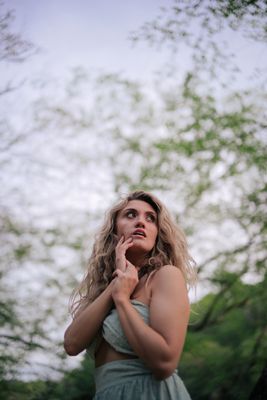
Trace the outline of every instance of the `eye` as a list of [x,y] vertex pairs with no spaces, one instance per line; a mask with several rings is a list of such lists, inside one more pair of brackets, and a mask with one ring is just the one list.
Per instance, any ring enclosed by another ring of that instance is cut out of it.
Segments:
[[149,222],[156,222],[156,218],[154,214],[148,214],[147,219]]
[[136,216],[136,212],[132,210],[129,210],[126,214],[127,217],[130,218],[134,218]]

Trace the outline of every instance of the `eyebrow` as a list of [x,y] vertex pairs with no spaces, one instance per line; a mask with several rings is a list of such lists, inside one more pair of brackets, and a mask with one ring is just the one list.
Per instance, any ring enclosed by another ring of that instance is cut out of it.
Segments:
[[[123,212],[130,211],[134,211],[138,212],[138,210],[132,207],[128,208],[126,208],[121,211]],[[152,210],[147,210],[149,211],[145,211],[145,214],[151,214],[155,216],[156,217],[157,217],[157,213],[156,212]]]

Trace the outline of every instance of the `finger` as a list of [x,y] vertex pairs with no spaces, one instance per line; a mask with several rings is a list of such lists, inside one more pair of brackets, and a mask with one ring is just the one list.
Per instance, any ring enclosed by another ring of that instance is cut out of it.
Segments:
[[132,236],[129,236],[126,240],[124,236],[122,236],[118,244],[122,245],[122,246],[126,244],[127,243],[131,242],[133,240]]
[[115,250],[118,251],[120,249],[123,242],[123,235],[119,240],[115,247]]
[[122,244],[124,240],[124,236],[122,235],[119,240],[117,244],[117,245]]
[[133,239],[131,235],[126,241],[125,239],[125,241],[122,245],[121,247],[123,248],[127,248],[133,244]]
[[118,277],[122,275],[123,273],[120,269],[116,269],[112,274],[112,277]]
[[118,242],[117,246],[116,247],[116,252],[118,255],[120,251],[121,252],[125,254],[126,250],[130,247],[131,247],[133,243],[133,239],[134,238],[130,237],[123,242]]
[[132,263],[127,260],[126,261],[126,267],[127,269],[131,269],[136,270],[136,268]]
[[112,274],[112,276],[113,278],[117,276],[117,270],[115,270]]
[[122,271],[118,268],[116,268],[112,274],[112,277],[114,277],[118,276],[119,272],[120,271]]

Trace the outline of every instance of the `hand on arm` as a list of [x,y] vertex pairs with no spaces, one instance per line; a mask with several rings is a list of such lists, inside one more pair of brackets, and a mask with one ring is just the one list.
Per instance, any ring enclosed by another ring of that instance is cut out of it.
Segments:
[[190,308],[184,279],[181,272],[178,268],[171,266],[164,266],[157,272],[153,278],[152,287],[152,298],[150,306],[150,326],[146,325],[141,317],[132,305],[126,295],[113,293],[117,286],[113,286],[112,295],[119,315],[120,321],[126,336],[136,355],[144,361],[158,379],[163,379],[169,376],[177,366],[183,347],[188,323]]

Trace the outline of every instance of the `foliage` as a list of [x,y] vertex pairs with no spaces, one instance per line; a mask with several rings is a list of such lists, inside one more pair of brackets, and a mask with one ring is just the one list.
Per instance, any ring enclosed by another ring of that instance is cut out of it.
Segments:
[[32,53],[36,47],[30,42],[22,38],[20,34],[12,32],[12,24],[15,18],[14,11],[9,10],[7,11],[3,11],[3,3],[1,0],[0,5],[1,9],[0,26],[0,61],[19,62],[25,61]]
[[[265,307],[266,301],[267,275],[265,274],[263,281],[255,285],[245,285],[235,273],[224,273],[217,277],[218,292],[221,297],[214,308],[214,302],[217,298],[216,294],[207,295],[197,304],[193,305],[194,313],[193,313],[180,370],[189,388],[192,398],[201,399],[247,399],[265,364],[265,356],[267,348],[267,321]],[[226,284],[232,286],[222,293],[222,291]],[[207,314],[210,315],[208,322],[206,318]],[[201,323],[206,320],[205,325]]]
[[[18,264],[29,255],[31,244],[16,240],[23,234],[18,224],[13,224],[12,217],[7,211],[8,206],[3,199],[3,193],[1,196],[1,209],[0,220],[2,245],[0,271],[0,369],[0,380],[7,376],[12,376],[24,360],[25,354],[34,350],[44,348],[40,342],[40,338],[45,338],[37,320],[29,322],[28,315],[24,320],[18,311],[18,304],[15,292],[10,291],[6,279],[8,275],[14,267],[15,259]],[[12,29],[12,25],[14,18],[14,12],[10,11],[4,11],[4,4],[0,1],[0,62],[21,62],[28,58],[37,49],[32,43],[23,39],[20,34],[14,33]],[[0,122],[1,146],[0,152],[1,160],[5,160],[9,147],[19,139],[14,137],[10,131],[3,115],[0,115]],[[15,86],[8,82],[5,85],[3,81],[0,90],[1,101],[9,93],[15,90]],[[6,240],[12,241],[13,246],[11,253]],[[2,181],[5,176],[1,174]]]
[[[214,292],[201,300],[196,321],[191,326],[184,361],[186,368],[181,365],[181,373],[192,392],[199,390],[199,362],[203,375],[204,399],[208,390],[221,397],[229,387],[228,383],[236,382],[236,392],[241,389],[233,373],[235,364],[239,371],[242,362],[249,362],[251,378],[247,380],[247,390],[251,389],[264,362],[259,356],[266,336],[261,337],[266,319],[261,320],[262,312],[261,304],[265,304],[263,287],[267,282],[253,286],[243,283],[252,279],[256,281],[264,279],[266,254],[266,184],[266,146],[262,131],[264,123],[264,111],[258,93],[233,94],[220,103],[210,94],[204,94],[202,84],[190,74],[181,86],[177,85],[172,90],[155,83],[153,100],[136,84],[115,76],[101,77],[95,87],[96,100],[93,104],[93,110],[101,121],[101,128],[91,117],[92,110],[86,111],[75,104],[76,98],[82,96],[78,90],[65,107],[66,101],[48,107],[43,101],[37,122],[41,124],[45,136],[50,123],[69,128],[63,143],[68,148],[73,139],[78,140],[77,128],[102,133],[113,140],[116,146],[107,148],[98,147],[99,169],[102,161],[109,165],[108,172],[116,185],[116,190],[120,193],[140,186],[157,193],[163,198],[166,192],[171,198],[171,206],[181,224],[185,228],[199,264],[200,282],[207,281]],[[61,219],[57,227],[49,231],[33,223],[27,241],[20,244],[19,249],[29,249],[16,252],[22,259],[32,257],[32,247],[38,249],[39,258],[35,258],[35,264],[44,258],[54,266],[53,249],[63,247],[65,252],[71,247],[75,253],[87,244],[81,233],[86,231],[87,218],[76,213],[73,227]],[[67,293],[69,285],[74,287],[75,275],[73,269],[65,263],[60,271],[54,270],[52,297],[45,300],[48,308],[56,293]],[[94,155],[85,160],[86,147],[83,141],[79,152],[82,161],[79,165],[79,178],[86,176],[89,164],[95,162]],[[249,325],[246,319],[255,314],[258,309],[259,316],[246,332],[245,324]],[[59,388],[48,382],[43,390],[46,396]],[[204,378],[216,369],[219,373],[208,382]],[[57,154],[57,143],[49,142],[50,149]],[[198,341],[202,344],[196,351],[197,357],[191,355]],[[224,367],[228,372],[225,383],[222,373]],[[235,351],[240,341],[240,358]],[[63,317],[62,310],[56,317],[59,322]],[[135,169],[125,169],[125,165],[135,165]],[[109,104],[109,112],[105,113],[104,104]],[[161,130],[156,130],[160,115]],[[38,156],[41,162],[43,154],[40,149]],[[243,371],[242,376],[247,377],[248,371]],[[92,84],[83,79],[83,85]],[[236,332],[246,335],[239,338]],[[74,228],[79,220],[79,229]],[[57,303],[62,301],[57,294]],[[43,325],[47,322],[44,313]],[[70,153],[65,152],[66,161]],[[128,135],[130,128],[134,135]],[[59,271],[61,279],[56,279]],[[252,351],[257,357],[253,360]],[[120,130],[120,121],[124,122]],[[70,125],[73,130],[70,135]],[[34,200],[38,200],[37,193]]]
[[62,399],[67,400],[90,400],[93,396],[94,392],[93,371],[93,365],[92,360],[85,357],[79,368],[73,369],[72,371],[66,372],[62,380],[58,381],[45,380],[36,380],[31,382],[11,381],[7,381],[3,382],[0,388],[1,394],[5,400],[44,400],[49,399],[54,400],[58,400]]
[[[37,53],[37,48],[34,44],[29,41],[24,39],[19,33],[15,33],[12,26],[15,18],[15,14],[13,10],[4,10],[4,2],[0,0],[0,62],[11,63],[20,63]],[[1,96],[14,90],[16,87],[12,82],[8,82],[4,83],[2,80],[0,88],[0,96]]]
[[246,1],[235,0],[203,1],[194,0],[189,2],[184,0],[175,0],[169,8],[165,7],[161,7],[161,13],[156,20],[144,24],[140,31],[133,34],[133,40],[148,40],[162,44],[165,40],[174,41],[178,41],[177,38],[187,40],[187,44],[193,48],[197,40],[202,36],[194,37],[192,26],[198,19],[201,30],[200,34],[209,34],[212,38],[217,33],[223,30],[226,23],[234,31],[241,32],[257,41],[262,40],[267,41],[267,2],[262,0]]
[[[0,160],[5,184],[2,189],[1,199],[8,199],[1,211],[1,238],[5,244],[1,250],[1,308],[0,321],[3,334],[0,338],[2,383],[0,389],[9,399],[81,399],[92,391],[92,383],[88,378],[92,366],[85,360],[79,369],[66,373],[66,358],[62,353],[62,335],[67,316],[67,299],[81,274],[81,266],[85,265],[92,234],[106,207],[121,194],[139,187],[155,192],[168,204],[177,220],[186,231],[191,249],[198,263],[200,283],[208,287],[209,294],[196,305],[196,315],[192,321],[180,370],[194,399],[245,398],[260,374],[266,351],[266,318],[264,312],[266,301],[266,164],[267,160],[265,94],[263,90],[228,91],[219,97],[212,91],[211,82],[193,68],[182,80],[177,74],[170,76],[162,75],[149,87],[117,75],[89,75],[78,68],[64,88],[53,82],[51,91],[46,85],[39,99],[31,106],[30,125],[17,132],[10,120],[1,122],[2,136]],[[169,24],[169,32],[164,24],[145,26],[153,42],[156,31],[172,42],[183,37],[197,42],[187,42],[196,49],[195,57],[198,67],[205,68],[210,61],[225,67],[225,59],[219,55],[219,47],[209,47],[216,50],[210,59],[200,57],[208,46],[199,36],[190,38],[190,24],[199,16],[202,33],[216,35],[225,20],[230,21],[231,29],[239,29],[239,24],[253,14],[262,23],[256,25],[255,32],[260,31],[264,42],[265,2],[193,2],[189,8],[184,1],[175,3],[174,22]],[[39,364],[30,360],[30,350],[38,348],[49,355],[50,371],[42,380],[25,383],[13,379],[20,370],[20,361],[33,369]],[[183,34],[182,30],[176,35],[174,29],[189,29]],[[65,373],[61,381],[58,373]]]
[[[193,311],[183,355],[179,368],[179,373],[186,385],[193,399],[205,400],[218,399],[247,399],[264,365],[267,348],[267,321],[265,307],[267,299],[267,274],[262,281],[255,285],[243,284],[238,275],[234,273],[222,273],[217,275],[217,290],[220,294],[225,286],[231,284],[231,288],[220,295],[220,301],[213,306],[217,294],[209,294],[193,305]],[[15,399],[40,400],[48,398],[52,400],[77,400],[88,399],[94,394],[93,373],[93,361],[85,355],[80,367],[66,373],[60,381],[36,381],[24,383],[16,381],[9,381],[3,382],[1,389],[7,400]],[[209,321],[200,329],[201,321],[205,320],[212,307],[212,311]]]
[[[203,1],[194,0],[189,2],[185,0],[174,0],[170,6],[162,7],[159,15],[154,20],[146,22],[139,30],[130,34],[133,42],[145,41],[158,48],[170,48],[172,53],[177,53],[178,67],[180,67],[185,63],[190,64],[189,69],[193,70],[195,74],[217,84],[221,82],[224,87],[231,87],[242,74],[240,66],[237,62],[236,53],[240,51],[240,44],[237,48],[232,46],[235,41],[239,42],[242,37],[246,39],[242,46],[251,47],[256,46],[264,52],[267,39],[267,5],[265,0],[246,1],[234,0]],[[253,81],[256,75],[261,83],[266,82],[266,69],[256,63],[254,71],[246,78]],[[190,56],[188,61],[187,53],[190,48]]]

